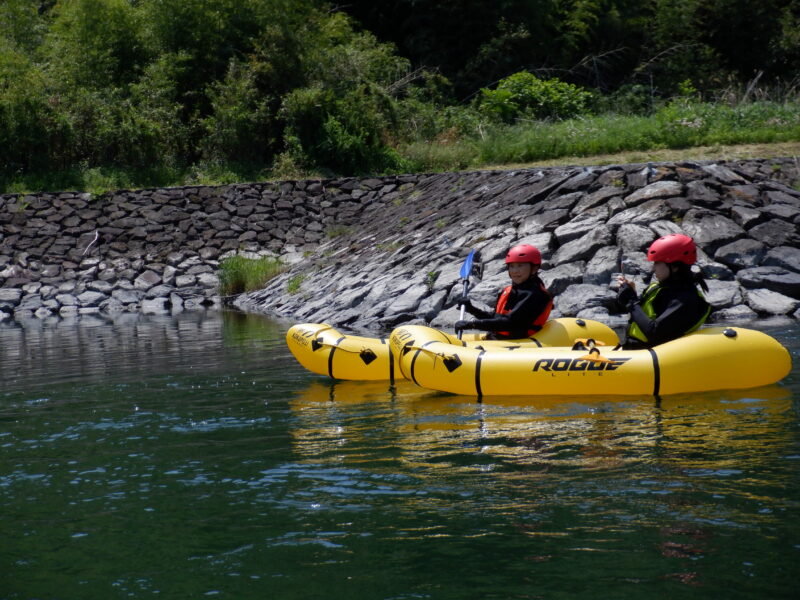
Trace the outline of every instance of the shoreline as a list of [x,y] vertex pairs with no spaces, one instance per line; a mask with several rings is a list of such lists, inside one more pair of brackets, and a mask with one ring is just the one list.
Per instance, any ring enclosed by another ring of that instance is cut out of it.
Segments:
[[496,291],[507,282],[499,257],[514,243],[531,242],[543,251],[543,279],[557,297],[554,315],[613,320],[608,286],[620,255],[631,261],[631,274],[642,282],[649,273],[642,250],[657,236],[678,231],[694,236],[701,250],[699,263],[714,284],[709,298],[722,319],[744,320],[775,315],[800,316],[800,200],[798,163],[791,157],[722,162],[675,162],[498,170],[117,191],[99,196],[70,192],[0,196],[0,320],[140,312],[158,314],[223,307],[218,288],[218,261],[231,254],[278,257],[288,268],[259,291],[242,294],[229,302],[236,308],[293,321],[325,322],[362,331],[387,331],[400,323],[452,324],[459,268],[470,248],[482,251],[485,277],[471,292],[477,301],[492,305]]

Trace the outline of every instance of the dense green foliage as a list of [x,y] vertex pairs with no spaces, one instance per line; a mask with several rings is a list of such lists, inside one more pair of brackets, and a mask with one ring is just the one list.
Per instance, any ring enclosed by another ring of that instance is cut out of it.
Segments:
[[529,120],[560,119],[572,117],[585,113],[592,95],[572,84],[553,79],[543,81],[531,73],[523,71],[502,80],[494,90],[482,89],[478,106],[482,113],[508,123],[524,118]]
[[[623,137],[670,147],[712,139],[751,139],[743,132],[766,128],[775,111],[796,114],[800,65],[800,0],[559,0],[496,0],[350,2],[340,6],[312,0],[4,0],[0,4],[0,189],[30,186],[126,186],[323,174],[363,174],[471,164],[501,154],[532,156],[564,146],[562,130],[615,121],[604,113],[631,114],[631,123],[654,123],[658,136],[647,127]],[[796,126],[789,124],[780,135],[796,140]],[[699,122],[701,127],[672,126],[673,122]],[[519,152],[535,138],[538,150]],[[508,152],[487,151],[505,143]],[[578,118],[573,126],[557,121]]]

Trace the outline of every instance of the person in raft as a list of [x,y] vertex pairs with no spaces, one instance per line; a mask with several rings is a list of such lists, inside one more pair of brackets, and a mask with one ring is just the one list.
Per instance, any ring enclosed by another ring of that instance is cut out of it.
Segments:
[[708,289],[701,272],[694,274],[691,269],[697,258],[697,248],[692,238],[683,234],[669,234],[658,239],[651,244],[647,252],[648,261],[652,262],[655,279],[644,291],[641,297],[637,296],[634,283],[622,276],[618,276],[619,287],[617,301],[622,308],[631,314],[623,347],[627,349],[647,348],[673,340],[698,329],[708,318],[711,308],[701,292]]
[[478,318],[458,321],[454,324],[457,332],[466,329],[476,329],[490,332],[486,339],[521,339],[535,335],[546,322],[553,306],[553,298],[538,275],[541,265],[541,253],[534,245],[522,244],[511,248],[506,255],[505,262],[512,283],[501,291],[498,297],[494,311],[483,310],[473,305],[466,296],[460,298],[458,304],[464,306],[467,313]]

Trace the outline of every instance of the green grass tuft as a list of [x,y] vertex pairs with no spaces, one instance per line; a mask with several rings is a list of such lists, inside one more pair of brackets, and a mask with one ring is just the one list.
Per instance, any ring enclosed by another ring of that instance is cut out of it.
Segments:
[[295,294],[299,292],[302,284],[305,278],[305,274],[297,274],[290,279],[287,284],[287,293],[291,294]]
[[220,264],[220,293],[225,296],[261,289],[271,279],[281,272],[284,267],[278,258],[266,257],[254,259],[246,258],[239,255],[234,255],[223,260]]

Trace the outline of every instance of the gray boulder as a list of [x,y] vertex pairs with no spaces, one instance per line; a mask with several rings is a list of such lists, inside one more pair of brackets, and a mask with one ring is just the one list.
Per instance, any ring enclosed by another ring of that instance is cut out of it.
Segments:
[[405,313],[413,313],[425,297],[430,294],[429,287],[425,284],[416,284],[409,287],[387,307],[384,316],[388,317]]
[[629,319],[628,314],[612,314],[604,307],[597,306],[582,310],[575,316],[578,318],[599,321],[613,328],[623,328],[627,323]]
[[779,246],[769,250],[766,255],[763,261],[763,266],[776,266],[796,272],[800,274],[800,248],[787,246]]
[[612,243],[613,237],[611,231],[607,226],[601,225],[585,235],[562,246],[555,252],[551,260],[552,264],[556,266],[566,263],[585,260],[593,256],[599,249]]
[[690,200],[693,204],[708,206],[713,206],[720,203],[720,196],[702,181],[690,181],[686,187],[686,198]]
[[709,289],[704,294],[707,301],[716,309],[727,308],[739,305],[743,302],[742,288],[738,282],[734,281],[723,281],[715,279],[708,279],[706,282]]
[[104,294],[109,294],[115,288],[112,284],[107,281],[103,280],[95,280],[89,282],[86,287],[88,290],[100,292]]
[[652,229],[644,225],[630,224],[622,224],[617,231],[617,244],[627,256],[632,253],[645,251],[656,238]]
[[769,290],[795,298],[800,298],[800,273],[790,271],[781,267],[773,266],[766,266],[764,267],[756,267],[740,270],[736,275],[736,279],[745,287],[751,289],[761,288]]
[[68,318],[75,317],[78,313],[79,307],[76,305],[65,305],[60,308],[58,312],[59,316],[63,318]]
[[154,298],[143,300],[141,304],[141,312],[144,314],[158,315],[159,314],[167,314],[169,311],[169,302],[168,298]]
[[777,315],[783,315],[791,313],[800,308],[800,301],[794,299],[779,293],[765,289],[746,290],[745,298],[748,305],[756,312],[760,314]]
[[608,210],[604,207],[600,207],[583,212],[566,223],[556,228],[553,232],[558,243],[562,245],[570,241],[581,237],[597,227],[604,224],[608,217]]
[[731,220],[717,213],[699,209],[692,209],[686,213],[682,222],[682,227],[686,233],[694,239],[696,243],[708,252],[745,236],[745,232],[743,228]]
[[8,302],[13,304],[17,304],[21,299],[23,294],[23,290],[19,288],[0,288],[0,302]]
[[659,220],[649,224],[650,229],[655,233],[657,238],[674,233],[678,233],[685,234],[685,232],[676,222],[669,220]]
[[625,205],[632,207],[657,198],[664,198],[681,196],[683,191],[683,187],[681,183],[673,181],[658,181],[635,191],[624,198]]
[[791,188],[783,187],[783,189],[769,190],[765,194],[770,203],[774,204],[778,203],[792,205],[800,208],[800,192]]
[[793,221],[800,213],[800,208],[787,204],[776,203],[767,205],[762,208],[762,211],[772,217],[787,221]]
[[43,300],[38,293],[33,293],[23,296],[14,311],[27,311],[34,312],[43,306]]
[[571,211],[571,215],[577,215],[589,210],[605,204],[611,198],[620,196],[622,192],[620,188],[615,186],[605,186],[590,194],[584,195],[582,199],[577,202]]
[[732,280],[734,277],[732,270],[724,264],[717,262],[710,258],[702,249],[698,248],[697,251],[697,265],[702,271],[705,277],[726,280]]
[[566,263],[545,271],[542,271],[541,278],[548,290],[555,296],[560,294],[568,287],[573,284],[583,282],[585,262],[581,261],[573,263]]
[[748,230],[749,236],[764,243],[768,246],[772,247],[789,245],[790,246],[796,246],[800,240],[797,234],[797,226],[779,219],[772,219]]
[[583,274],[582,282],[585,283],[601,285],[608,285],[611,281],[614,274],[619,273],[619,269],[620,249],[614,246],[608,246],[599,249],[591,259],[586,264]]
[[756,240],[744,238],[718,248],[714,254],[714,258],[718,261],[736,270],[737,269],[760,266],[767,249],[763,243]]
[[558,209],[547,211],[527,218],[518,228],[518,232],[520,236],[535,234],[545,231],[552,231],[560,225],[569,219],[569,211],[562,209]]
[[99,306],[101,311],[108,314],[113,314],[125,311],[125,306],[116,298],[111,297],[101,302]]
[[611,226],[620,225],[628,223],[637,223],[647,225],[653,222],[669,218],[673,213],[673,209],[663,200],[655,199],[622,211],[609,218],[608,225]]
[[764,219],[763,213],[758,209],[751,206],[735,205],[731,209],[731,217],[733,221],[744,228],[749,228],[757,224]]
[[100,292],[90,291],[86,291],[76,296],[81,308],[98,306],[98,305],[109,296]]
[[749,183],[745,179],[728,168],[719,164],[703,165],[702,168],[703,170],[714,178],[719,180],[724,183],[729,185],[738,184],[744,184]]
[[135,289],[146,290],[161,283],[162,279],[160,275],[151,270],[146,270],[137,277],[134,281]]
[[751,321],[758,318],[758,314],[748,306],[743,304],[714,311],[710,316],[709,321],[714,323],[721,324],[738,321]]
[[137,303],[144,297],[144,293],[140,290],[135,290],[117,289],[112,292],[111,296],[126,305]]
[[79,306],[79,301],[74,295],[70,294],[57,294],[55,298],[61,306]]
[[574,317],[581,311],[595,307],[603,307],[607,309],[613,308],[616,303],[616,293],[610,290],[607,286],[603,286],[590,284],[575,284],[568,287],[563,293],[556,297],[555,302],[555,307],[562,316],[567,317]]

